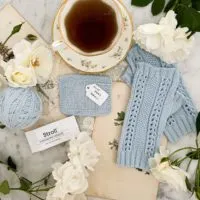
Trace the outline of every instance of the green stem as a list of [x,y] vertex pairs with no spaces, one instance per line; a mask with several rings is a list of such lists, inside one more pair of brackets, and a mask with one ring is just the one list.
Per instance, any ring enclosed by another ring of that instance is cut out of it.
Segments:
[[171,153],[168,157],[170,157],[181,151],[191,149],[189,150],[193,149],[197,149],[193,147],[185,147],[180,149],[179,149]]
[[53,188],[55,187],[53,186],[51,187],[40,189],[35,190],[31,189],[27,191],[20,188],[10,188],[10,190],[16,190],[23,191],[28,193],[37,192],[43,192],[48,191]]
[[10,34],[7,38],[3,43],[4,46],[10,38],[11,38],[13,34]]
[[191,158],[187,166],[186,171],[188,172],[190,164],[191,164],[192,160]]
[[34,194],[31,193],[29,194],[41,200],[46,200]]
[[199,147],[198,142],[198,138],[196,136],[196,140],[195,140],[197,148],[198,150],[198,145]]
[[178,166],[180,166],[183,161],[189,158],[187,156],[178,161]]
[[40,93],[49,101],[54,105],[55,105],[55,104],[44,91],[40,86],[41,85],[37,84],[37,88]]
[[171,9],[171,10],[175,10],[177,5],[179,2],[179,0],[176,0],[172,8]]
[[37,185],[31,188],[33,189],[37,188],[38,190],[41,186],[45,185],[43,183],[39,185]]
[[193,31],[187,36],[187,40],[188,39],[193,35],[196,33]]
[[53,188],[55,187],[53,186],[51,187],[37,190],[29,190],[30,193],[35,192],[41,192],[48,191]]
[[50,172],[47,176],[31,184],[34,185],[41,182],[41,181],[45,181],[44,180],[49,178],[51,175],[51,174]]

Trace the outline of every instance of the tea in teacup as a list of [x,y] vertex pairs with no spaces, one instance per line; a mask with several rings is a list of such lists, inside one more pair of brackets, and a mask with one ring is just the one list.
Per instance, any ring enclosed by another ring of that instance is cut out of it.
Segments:
[[113,0],[79,0],[73,1],[68,0],[61,14],[60,20],[61,32],[65,41],[70,47],[74,49],[80,53],[87,54],[95,54],[102,53],[110,49],[117,39],[120,34],[121,26],[121,18],[120,11],[118,7]]

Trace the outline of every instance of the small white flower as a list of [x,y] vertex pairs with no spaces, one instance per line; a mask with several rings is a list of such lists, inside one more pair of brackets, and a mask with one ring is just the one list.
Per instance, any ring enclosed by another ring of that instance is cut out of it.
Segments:
[[78,157],[82,165],[88,169],[92,171],[94,170],[94,167],[98,161],[100,156],[100,154],[97,150],[93,140],[91,138],[88,133],[84,132],[81,132],[77,138],[73,140],[70,141],[69,146],[70,144],[69,157],[71,161],[72,159],[73,161],[74,157]]
[[152,174],[158,181],[162,182],[167,183],[172,186],[177,190],[180,190],[187,191],[187,188],[185,183],[185,179],[188,174],[183,170],[176,166],[171,166],[169,161],[167,160],[163,162],[161,162],[162,158],[166,158],[169,154],[170,153],[163,148],[165,147],[161,147],[160,150],[160,154],[156,153],[154,157],[155,158],[150,158],[149,161],[150,170]]
[[77,194],[81,194],[87,190],[88,186],[88,182],[85,176],[84,172],[80,166],[77,166],[71,163],[71,162],[67,162],[64,164],[58,163],[52,167],[54,168],[54,169],[52,173],[55,180],[57,181],[54,190],[54,196],[58,198],[64,199],[64,197],[68,194],[76,195]]
[[160,20],[159,24],[154,24],[152,23],[139,26],[134,33],[134,38],[136,42],[137,43],[144,49],[159,57],[164,61],[170,64],[172,63],[176,63],[184,60],[188,57],[190,53],[194,43],[194,39],[193,35],[190,39],[187,38],[189,34],[188,32],[187,34],[188,28],[175,28],[177,27],[177,23],[176,16],[175,12],[171,10],[167,14],[167,15]]
[[8,81],[8,84],[12,87],[21,87],[23,88],[35,86],[37,83],[35,72],[33,68],[29,68],[22,66],[15,66],[14,62],[12,60],[11,63],[10,61],[6,67],[5,74],[5,75]]

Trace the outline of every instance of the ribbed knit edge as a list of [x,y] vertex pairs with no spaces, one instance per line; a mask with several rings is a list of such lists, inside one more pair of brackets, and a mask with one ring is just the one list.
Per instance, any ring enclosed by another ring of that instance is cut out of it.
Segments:
[[144,152],[146,150],[140,151],[142,150],[135,150],[133,151],[128,152],[120,151],[118,154],[117,164],[121,167],[140,168],[138,169],[140,169],[148,171],[149,170],[149,166],[148,162],[149,156],[145,155]]
[[[165,129],[165,134],[169,141],[173,143],[176,143],[179,139],[185,135],[196,132],[195,119],[196,119],[195,116],[191,115],[190,116],[185,113],[186,114],[178,115],[173,115],[173,119],[176,121],[170,123],[169,121]],[[183,109],[182,112],[184,112]]]

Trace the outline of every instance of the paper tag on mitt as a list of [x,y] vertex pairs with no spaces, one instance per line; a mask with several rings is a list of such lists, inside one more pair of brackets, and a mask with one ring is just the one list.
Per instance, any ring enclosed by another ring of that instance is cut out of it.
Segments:
[[98,105],[100,106],[105,102],[109,95],[107,94],[109,93],[107,93],[97,85],[95,84],[90,84],[92,85],[87,85],[86,88],[86,96]]
[[72,116],[58,121],[44,126],[34,130],[26,132],[25,134],[31,149],[32,153],[33,153],[45,150],[49,148],[67,141],[76,137],[79,133],[80,132],[75,117]]

